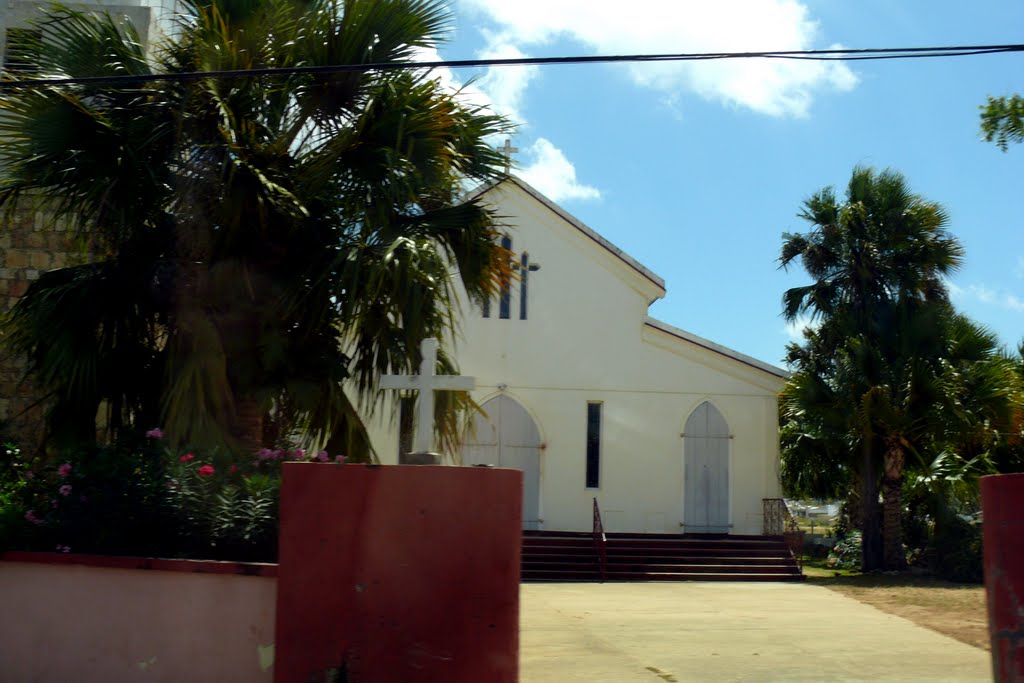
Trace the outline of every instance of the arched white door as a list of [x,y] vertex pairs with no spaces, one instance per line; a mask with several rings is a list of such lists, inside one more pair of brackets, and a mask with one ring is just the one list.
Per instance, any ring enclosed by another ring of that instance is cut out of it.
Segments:
[[482,404],[483,415],[477,414],[464,440],[463,453],[463,464],[467,466],[476,465],[490,465],[521,470],[523,474],[523,529],[539,529],[539,490],[540,468],[539,464],[540,442],[539,430],[532,418],[518,402],[506,395],[500,395]]
[[696,408],[687,420],[684,431],[684,533],[720,534],[729,532],[729,458],[730,436],[728,426],[722,414],[710,402],[705,402]]

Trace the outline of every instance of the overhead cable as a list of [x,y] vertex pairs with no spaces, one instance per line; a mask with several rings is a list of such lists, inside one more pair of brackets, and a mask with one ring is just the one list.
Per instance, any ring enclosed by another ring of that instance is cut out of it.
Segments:
[[445,68],[454,69],[493,67],[557,65],[566,64],[672,62],[725,60],[730,59],[776,59],[822,61],[853,61],[957,57],[1005,53],[1024,52],[1024,44],[974,45],[904,48],[882,48],[803,50],[748,52],[678,53],[656,54],[572,56],[556,57],[529,57],[498,59],[451,60],[414,62],[408,61],[397,62],[264,68],[215,71],[203,71],[62,78],[13,78],[9,75],[0,82],[0,89],[106,84],[117,86],[130,86],[160,81],[179,82],[219,78],[268,77],[299,74],[324,75],[353,72],[411,70]]

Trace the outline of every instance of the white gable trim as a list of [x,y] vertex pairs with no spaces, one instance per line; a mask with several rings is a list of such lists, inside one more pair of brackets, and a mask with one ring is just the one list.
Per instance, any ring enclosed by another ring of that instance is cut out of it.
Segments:
[[626,265],[647,280],[657,288],[657,295],[648,303],[650,304],[666,295],[665,280],[654,273],[611,242],[521,179],[515,176],[509,176],[507,181],[496,181],[483,185],[464,196],[461,201],[470,201],[479,197],[505,182],[510,182],[517,186],[575,228],[584,235],[616,257]]
[[788,379],[791,373],[779,368],[683,330],[675,327],[647,315],[645,319],[645,325],[733,360],[783,379]]

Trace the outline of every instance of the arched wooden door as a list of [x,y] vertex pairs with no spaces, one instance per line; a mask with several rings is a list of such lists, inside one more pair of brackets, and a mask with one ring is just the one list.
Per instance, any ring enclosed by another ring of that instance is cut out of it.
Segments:
[[522,470],[524,483],[523,496],[523,529],[539,529],[540,434],[534,420],[516,400],[506,395],[500,395],[482,404],[484,415],[477,414],[464,440],[463,453],[463,464],[467,466],[476,465],[489,465]]
[[705,402],[696,408],[687,420],[684,431],[684,533],[726,534],[730,531],[729,517],[729,459],[730,437],[728,425],[719,410],[709,402]]

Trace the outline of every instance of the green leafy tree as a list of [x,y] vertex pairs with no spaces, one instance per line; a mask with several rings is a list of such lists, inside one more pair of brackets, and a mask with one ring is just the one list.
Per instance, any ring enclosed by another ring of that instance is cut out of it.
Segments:
[[883,527],[885,566],[891,569],[903,568],[905,561],[902,536],[903,491],[906,473],[934,462],[933,455],[948,450],[958,454],[973,451],[987,460],[988,449],[999,441],[999,434],[1015,422],[1015,414],[1020,408],[1019,384],[1011,363],[1001,352],[995,335],[978,327],[946,306],[934,305],[918,309],[899,327],[893,355],[887,362],[878,362],[879,375],[865,397],[878,433],[884,444],[883,469]]
[[808,352],[820,340],[819,331],[810,331],[803,346],[790,349],[795,371],[782,395],[783,485],[801,495],[863,499],[855,489],[863,486],[859,461],[853,455],[867,438],[882,455],[883,532],[884,567],[899,570],[905,561],[902,538],[904,504],[907,497],[926,502],[924,508],[938,526],[950,520],[956,500],[968,504],[976,500],[978,475],[1017,468],[1023,385],[1014,360],[1003,354],[996,337],[942,303],[916,304],[896,319],[888,336],[879,346],[869,347],[856,336],[835,348],[828,358]]
[[[942,207],[911,193],[902,174],[889,170],[879,173],[863,167],[854,170],[842,202],[829,187],[808,198],[799,216],[813,225],[810,233],[785,235],[779,264],[785,269],[798,260],[814,282],[788,290],[783,297],[785,318],[792,320],[805,313],[821,324],[805,348],[790,347],[790,359],[797,361],[797,372],[810,374],[808,381],[827,408],[842,417],[847,446],[860,453],[847,464],[861,488],[864,569],[884,567],[877,500],[881,455],[886,433],[880,430],[873,389],[881,385],[885,363],[895,360],[893,348],[901,316],[910,308],[932,303],[944,305],[949,301],[942,279],[958,267],[964,254],[959,244],[946,230],[947,217]],[[890,537],[887,545],[891,548],[899,539]],[[884,527],[893,534],[891,520]]]
[[[379,373],[415,368],[420,339],[446,336],[455,326],[455,287],[463,287],[473,301],[490,295],[510,276],[506,257],[495,243],[496,217],[480,203],[458,201],[467,185],[503,178],[504,159],[486,140],[509,129],[505,120],[466,103],[423,69],[398,68],[115,83],[12,87],[0,92],[0,203],[9,208],[38,201],[51,219],[76,231],[92,256],[88,264],[45,273],[16,305],[2,328],[8,344],[29,357],[31,373],[49,393],[48,425],[54,438],[77,443],[95,438],[97,411],[113,435],[161,425],[176,442],[249,448],[295,433],[359,459],[370,456],[363,420],[384,401],[375,387]],[[434,0],[187,0],[173,36],[147,54],[132,27],[107,15],[54,6],[27,54],[34,75],[49,77],[136,76],[249,69],[375,64],[406,65],[444,38],[449,20],[444,3]],[[448,410],[445,437],[451,442],[455,423]],[[454,369],[443,352],[443,370]]]
[[988,98],[988,103],[981,107],[981,130],[985,141],[995,143],[1003,152],[1007,151],[1010,142],[1019,143],[1024,141],[1024,98],[1016,94],[1008,97]]

